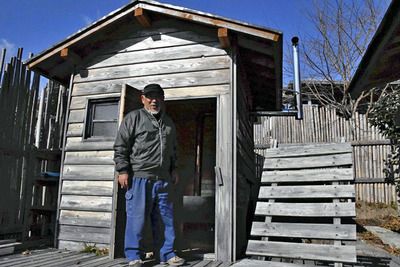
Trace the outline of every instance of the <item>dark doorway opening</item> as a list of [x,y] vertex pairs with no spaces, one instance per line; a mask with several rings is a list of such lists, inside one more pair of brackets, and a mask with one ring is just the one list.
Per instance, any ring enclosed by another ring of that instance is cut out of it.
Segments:
[[177,128],[179,145],[178,150],[178,158],[180,182],[176,189],[177,191],[176,207],[177,237],[177,246],[180,250],[193,251],[200,254],[214,253],[215,225],[215,175],[214,168],[216,164],[216,98],[208,98],[206,99],[168,101],[166,104],[167,112],[175,122]]

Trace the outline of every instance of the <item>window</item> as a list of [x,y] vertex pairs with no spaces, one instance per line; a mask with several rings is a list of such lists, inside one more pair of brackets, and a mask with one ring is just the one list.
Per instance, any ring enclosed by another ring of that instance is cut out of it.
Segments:
[[88,101],[87,118],[85,126],[85,138],[102,137],[116,137],[118,120],[118,104],[119,98],[108,98],[106,99],[89,99]]

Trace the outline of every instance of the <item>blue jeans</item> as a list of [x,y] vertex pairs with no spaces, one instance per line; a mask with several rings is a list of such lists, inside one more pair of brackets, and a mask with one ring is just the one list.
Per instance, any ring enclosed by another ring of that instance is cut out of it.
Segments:
[[159,253],[160,261],[166,261],[175,256],[173,250],[173,246],[175,238],[175,234],[173,222],[173,205],[172,198],[168,197],[171,186],[169,182],[161,180],[157,181],[141,178],[132,178],[132,184],[125,194],[126,202],[126,211],[127,217],[125,235],[125,255],[128,261],[144,259],[145,253],[143,249],[143,233],[146,219],[150,217],[152,226],[154,246],[155,248],[154,254],[157,258],[157,251],[159,248]]

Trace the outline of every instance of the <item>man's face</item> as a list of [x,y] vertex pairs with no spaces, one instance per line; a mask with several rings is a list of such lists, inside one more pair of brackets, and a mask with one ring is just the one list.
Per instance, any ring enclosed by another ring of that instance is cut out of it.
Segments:
[[142,102],[147,110],[148,110],[153,114],[157,114],[160,112],[164,105],[164,97],[162,94],[156,93],[148,93],[150,94],[143,95],[141,96]]

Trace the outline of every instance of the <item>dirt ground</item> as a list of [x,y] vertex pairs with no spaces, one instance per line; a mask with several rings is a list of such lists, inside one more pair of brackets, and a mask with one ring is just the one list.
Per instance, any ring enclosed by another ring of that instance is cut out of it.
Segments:
[[399,231],[400,226],[399,219],[399,212],[396,205],[390,206],[380,203],[380,204],[360,202],[356,202],[356,221],[361,225],[375,226],[379,226],[387,228],[393,231]]
[[356,205],[356,216],[355,220],[358,226],[357,231],[358,236],[367,242],[383,249],[394,255],[399,256],[400,254],[400,249],[395,249],[383,243],[380,239],[364,229],[363,226],[378,226],[386,228],[396,232],[400,233],[400,220],[398,207],[395,205],[389,206],[381,203],[377,204],[373,203],[357,202]]

